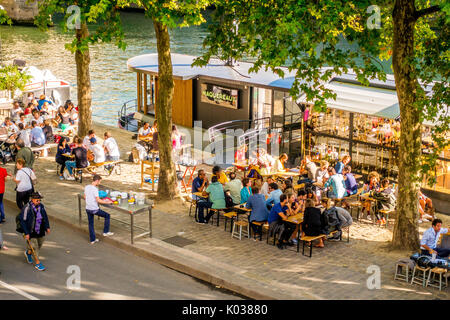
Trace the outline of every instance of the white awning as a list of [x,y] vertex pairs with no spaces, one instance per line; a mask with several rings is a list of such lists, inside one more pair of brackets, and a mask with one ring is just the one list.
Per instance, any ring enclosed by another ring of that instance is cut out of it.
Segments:
[[[398,102],[397,95],[395,90],[370,87],[336,81],[332,81],[328,84],[326,84],[326,88],[331,89],[336,95],[336,100],[332,99],[326,99],[327,108],[331,108],[356,113],[360,113],[375,116],[385,117],[394,119],[400,115],[395,112],[383,115],[383,111],[390,108],[396,104],[398,110]],[[298,100],[301,102],[306,103],[306,96],[304,96]]]
[[[291,72],[286,68],[281,68],[285,74],[283,79],[276,74],[269,70],[265,71],[264,68],[255,73],[249,73],[249,69],[254,66],[252,63],[244,62],[236,62],[232,67],[228,66],[222,61],[218,59],[211,59],[205,67],[191,67],[196,57],[187,55],[177,54],[171,54],[173,69],[173,75],[175,79],[187,80],[202,76],[238,82],[254,86],[268,86],[283,89],[290,89],[295,78],[295,72]],[[157,75],[158,73],[158,56],[156,53],[137,56],[129,59],[127,63],[128,69],[132,71],[139,71]]]

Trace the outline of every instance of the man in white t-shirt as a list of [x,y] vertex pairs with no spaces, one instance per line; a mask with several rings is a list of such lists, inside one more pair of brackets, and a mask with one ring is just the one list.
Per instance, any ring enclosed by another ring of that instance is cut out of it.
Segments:
[[115,139],[114,139],[109,131],[108,131],[104,133],[104,140],[105,138],[103,145],[106,156],[106,160],[109,161],[118,161],[120,158],[120,151]]
[[89,140],[91,145],[90,144],[89,150],[93,152],[94,156],[94,162],[96,163],[100,163],[105,162],[105,153],[103,147],[98,144],[96,138],[92,138]]
[[104,200],[100,199],[99,194],[98,187],[100,183],[102,178],[97,174],[93,176],[93,182],[85,187],[84,192],[84,198],[86,202],[86,210],[88,218],[89,224],[89,229],[90,243],[93,244],[99,241],[96,238],[94,226],[94,214],[105,218],[104,225],[103,236],[112,236],[113,232],[109,232],[110,226],[110,214],[105,212],[100,209],[98,204],[110,204],[113,202],[110,200]]
[[13,123],[9,117],[6,117],[3,124],[0,126],[7,129],[8,133],[8,134],[12,134],[18,132],[18,127]]
[[138,132],[138,137],[139,139],[148,138],[153,135],[152,134],[152,133],[149,123],[145,122],[143,127],[140,128]]

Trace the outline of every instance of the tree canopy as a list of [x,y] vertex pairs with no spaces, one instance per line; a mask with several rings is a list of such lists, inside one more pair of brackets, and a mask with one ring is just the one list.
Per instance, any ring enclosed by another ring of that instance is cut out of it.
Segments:
[[0,5],[0,25],[3,24],[7,24],[11,25],[12,23],[12,22],[3,6]]
[[76,37],[71,43],[65,45],[73,54],[77,49],[82,50],[86,49],[88,45],[103,42],[114,42],[119,48],[124,49],[126,48],[119,9],[128,5],[128,1],[118,0],[80,0],[76,2],[76,6],[72,1],[60,0],[43,0],[39,2],[39,13],[35,20],[35,24],[43,30],[47,30],[48,26],[52,25],[52,15],[59,13],[65,14],[62,24],[62,28],[66,31],[70,29],[79,29],[80,24],[94,25],[95,32],[90,32],[88,36],[81,41],[77,41]]
[[[256,59],[252,71],[256,71],[264,65],[280,75],[284,75],[280,67],[285,65],[297,73],[290,93],[295,99],[304,93],[308,101],[313,102],[316,108],[322,109],[326,107],[326,100],[334,97],[333,93],[324,86],[334,75],[345,73],[352,69],[357,75],[358,81],[367,85],[370,78],[386,79],[386,72],[379,60],[389,60],[393,53],[393,19],[394,1],[349,1],[273,0],[267,1],[221,0],[216,3],[216,9],[209,27],[210,32],[204,42],[206,53],[196,61],[196,65],[205,65],[211,57],[216,56],[224,60],[251,57]],[[414,54],[406,58],[406,63],[411,65],[412,77],[419,80],[416,87],[418,96],[415,106],[420,115],[420,121],[429,120],[436,121],[440,124],[434,128],[434,139],[438,147],[432,155],[428,155],[428,160],[435,160],[440,151],[450,143],[442,134],[449,130],[450,117],[447,112],[450,97],[448,86],[450,71],[449,35],[450,17],[450,3],[442,1],[421,1],[416,1],[414,49]],[[428,171],[433,165],[433,161],[425,161],[423,169]],[[431,92],[424,90],[430,85],[434,86]]]

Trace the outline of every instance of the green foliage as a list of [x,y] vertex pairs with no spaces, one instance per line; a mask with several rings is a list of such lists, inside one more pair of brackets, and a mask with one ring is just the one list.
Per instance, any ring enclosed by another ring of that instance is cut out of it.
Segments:
[[146,16],[165,25],[169,28],[184,27],[194,25],[198,25],[205,22],[202,11],[212,4],[212,1],[208,0],[185,0],[181,1],[173,0],[130,0],[130,2],[144,8]]
[[120,0],[79,0],[75,2],[62,0],[43,0],[39,2],[39,13],[35,20],[35,24],[42,30],[47,30],[48,26],[52,25],[51,16],[57,13],[65,13],[62,27],[66,32],[70,31],[68,26],[77,22],[74,19],[76,11],[68,12],[68,8],[72,5],[77,5],[79,9],[79,19],[80,24],[95,25],[95,30],[82,39],[75,38],[71,43],[67,43],[65,47],[73,53],[78,50],[83,51],[87,49],[90,44],[106,42],[112,42],[120,48],[125,50],[126,46],[119,10],[121,8],[129,5],[128,1]]
[[[195,65],[206,65],[211,57],[216,56],[225,61],[231,58],[238,60],[249,56],[256,59],[252,71],[256,71],[265,66],[283,77],[280,67],[287,66],[291,71],[295,69],[295,80],[289,94],[296,98],[304,94],[309,102],[313,102],[316,109],[323,110],[326,106],[326,100],[334,97],[333,93],[325,87],[325,83],[335,76],[352,70],[356,73],[358,81],[366,85],[371,78],[386,79],[386,74],[378,60],[389,60],[393,55],[393,21],[392,14],[395,1],[383,0],[379,1],[367,0],[352,1],[340,0],[270,0],[266,1],[246,0],[218,0],[216,4],[213,20],[209,25],[209,33],[204,42],[205,54],[196,60]],[[433,155],[429,155],[424,163],[423,172],[432,167],[433,160],[450,142],[443,134],[449,131],[450,118],[447,111],[450,97],[448,87],[450,71],[449,50],[450,2],[427,0],[415,0],[416,11],[437,6],[433,11],[418,17],[415,27],[415,48],[414,55],[407,58],[407,62],[413,66],[414,73],[410,76],[423,82],[417,86],[418,98],[415,107],[421,115],[421,120],[438,120],[438,125],[434,128],[432,133],[437,145]],[[372,5],[377,5],[380,10],[381,26],[370,29],[368,22],[373,21],[375,12],[367,9]]]
[[13,65],[5,65],[0,68],[0,90],[8,90],[13,98],[14,93],[17,89],[19,90],[23,90],[25,86],[32,77],[20,71],[17,66]]
[[7,13],[6,10],[0,8],[0,25],[5,24],[11,25],[12,23],[12,22]]

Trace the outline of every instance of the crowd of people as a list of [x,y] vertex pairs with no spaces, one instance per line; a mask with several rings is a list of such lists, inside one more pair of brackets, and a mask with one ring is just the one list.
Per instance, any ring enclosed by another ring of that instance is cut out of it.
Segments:
[[[308,236],[316,236],[325,232],[323,215],[325,211],[335,210],[337,204],[325,197],[320,202],[311,188],[301,189],[295,192],[290,179],[286,179],[278,183],[274,177],[269,176],[263,184],[257,179],[244,178],[240,180],[236,178],[236,172],[230,172],[228,177],[220,166],[213,167],[211,180],[209,181],[204,170],[199,170],[198,175],[192,182],[192,193],[202,192],[202,196],[193,195],[193,199],[197,201],[198,219],[198,224],[207,224],[213,214],[211,211],[205,217],[205,209],[222,209],[226,210],[238,205],[245,205],[251,212],[248,218],[249,222],[269,222],[269,233],[278,234],[278,248],[282,249],[286,246],[296,245],[298,232]],[[339,227],[349,226],[352,222],[351,214],[343,208],[339,208],[338,214],[342,223]],[[303,223],[297,227],[285,220],[289,217],[303,212],[304,218]],[[251,224],[255,237],[261,232],[256,225]],[[332,239],[339,238],[341,234],[337,233]],[[323,240],[316,246],[323,247]]]
[[51,100],[47,100],[45,95],[41,95],[38,101],[31,92],[28,96],[28,102],[27,106],[21,107],[19,101],[13,102],[13,107],[10,113],[10,117],[6,117],[0,128],[4,128],[11,140],[21,138],[27,147],[40,147],[47,143],[54,143],[53,129],[57,128],[61,129],[62,133],[66,135],[73,134],[78,122],[78,108],[68,99],[64,105],[57,108]]
[[[87,135],[82,140],[79,136],[74,136],[71,144],[69,144],[69,138],[62,136],[58,144],[55,160],[60,166],[60,179],[75,180],[74,174],[74,170],[88,167],[91,164],[99,164],[108,161],[116,161],[120,159],[120,151],[117,143],[110,131],[106,131],[103,136],[104,140],[102,145],[99,144],[94,130],[89,130]],[[112,165],[106,165],[105,170],[112,170]],[[63,169],[67,169],[66,175]]]
[[[236,178],[236,173],[232,172],[227,176],[219,166],[215,166],[212,171],[211,181],[208,180],[204,171],[200,170],[192,185],[192,193],[203,192],[203,197],[192,196],[197,201],[198,213],[198,223],[206,224],[212,216],[211,212],[205,216],[205,209],[224,209],[241,204],[245,204],[247,208],[252,210],[248,221],[268,221],[271,231],[283,227],[278,245],[281,249],[284,245],[295,244],[297,232],[302,232],[306,235],[320,235],[320,218],[324,211],[336,208],[341,219],[347,221],[351,216],[348,212],[351,203],[358,198],[349,198],[357,194],[362,204],[362,214],[370,221],[372,211],[379,225],[387,224],[384,212],[394,211],[397,203],[397,189],[387,178],[383,178],[375,171],[369,173],[365,182],[360,189],[350,166],[351,157],[346,155],[332,167],[325,159],[316,164],[308,155],[302,160],[300,166],[296,168],[287,168],[288,155],[284,154],[275,159],[268,154],[264,149],[258,149],[254,158],[249,160],[249,175],[241,180]],[[434,219],[434,208],[431,200],[420,191],[419,198],[419,223]],[[294,225],[285,223],[286,217],[300,213],[304,213],[304,221],[300,228],[292,229]],[[303,184],[303,188],[294,191],[292,178],[283,178],[278,175],[279,172],[292,172],[301,174],[297,184]],[[244,161],[247,148],[239,148],[236,154],[236,161]],[[256,226],[252,225],[254,232],[258,233]],[[317,246],[323,246],[322,240]]]
[[[99,144],[94,130],[90,130],[84,138],[74,136],[71,143],[68,136],[73,134],[77,123],[77,109],[69,99],[64,106],[56,108],[53,102],[49,100],[43,95],[37,100],[29,93],[28,98],[29,103],[25,108],[21,107],[19,102],[14,102],[10,117],[6,117],[0,128],[3,128],[3,134],[7,134],[7,139],[15,164],[14,174],[8,173],[5,168],[0,168],[0,224],[5,222],[6,218],[3,205],[3,195],[5,191],[5,179],[10,178],[16,183],[16,204],[20,211],[16,221],[26,241],[26,247],[25,256],[29,264],[35,262],[35,268],[41,271],[46,269],[39,260],[39,250],[43,245],[45,235],[51,231],[47,215],[41,201],[42,195],[35,190],[36,176],[33,168],[35,157],[32,148],[42,146],[48,143],[58,143],[55,161],[62,166],[59,172],[60,179],[74,180],[74,169],[87,167],[91,163],[98,163],[108,161],[116,161],[120,159],[120,152],[116,141],[112,136],[111,132],[107,131],[103,135],[104,140],[103,144]],[[88,194],[90,190],[86,190],[88,197],[87,213],[90,222],[89,226],[93,225],[90,214],[97,214],[93,204],[94,199]],[[93,185],[97,186],[101,178],[95,175]],[[1,238],[0,247],[6,249]],[[54,128],[59,128],[58,134],[54,134]],[[108,236],[113,234],[108,230],[104,233]],[[105,225],[109,222],[105,213]],[[113,168],[105,166],[107,170]]]
[[[138,142],[137,144],[141,151],[142,156],[139,156],[141,160],[145,159],[151,151],[154,152],[159,152],[158,133],[158,125],[157,120],[154,120],[152,127],[149,122],[145,122],[138,131]],[[171,137],[173,156],[174,161],[178,161],[180,153],[182,149],[182,134],[174,123],[171,130]]]

